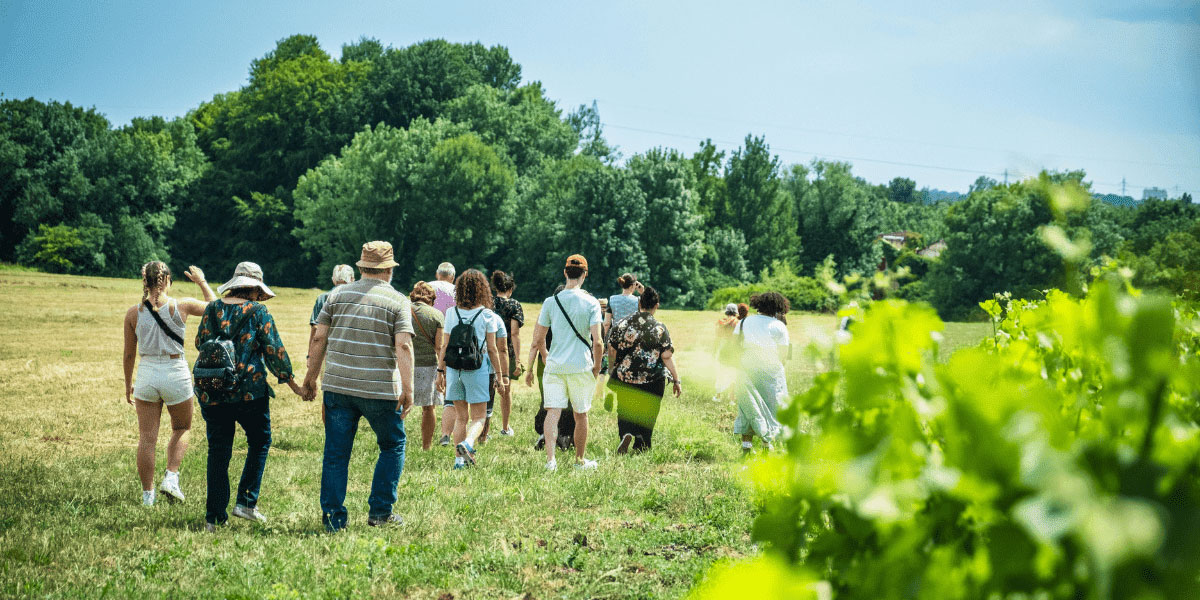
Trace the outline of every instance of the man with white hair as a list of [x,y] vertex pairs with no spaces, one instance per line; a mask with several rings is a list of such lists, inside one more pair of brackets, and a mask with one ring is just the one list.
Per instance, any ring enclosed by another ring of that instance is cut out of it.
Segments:
[[334,287],[329,292],[325,292],[319,295],[315,303],[310,320],[310,331],[309,344],[310,346],[316,330],[318,317],[330,293],[341,285],[354,282],[355,278],[353,269],[350,265],[344,264],[339,264],[334,267],[332,274],[332,280]]
[[439,265],[435,274],[436,279],[429,284],[435,289],[436,297],[433,306],[445,315],[448,310],[455,306],[455,286],[454,284],[456,272],[454,265],[448,262],[444,262]]
[[[456,305],[454,284],[456,272],[454,265],[448,262],[443,262],[438,267],[435,274],[435,280],[428,283],[434,288],[436,296],[432,306],[445,315],[448,310]],[[443,404],[442,425],[443,434],[439,442],[440,446],[449,446],[455,425],[455,411],[452,403],[445,401],[443,391],[435,389],[435,405],[439,402]]]

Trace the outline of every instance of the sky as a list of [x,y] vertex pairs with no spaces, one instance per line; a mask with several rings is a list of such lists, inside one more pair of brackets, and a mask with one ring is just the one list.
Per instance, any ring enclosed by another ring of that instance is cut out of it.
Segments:
[[278,40],[296,33],[313,34],[330,54],[366,35],[396,48],[431,38],[505,46],[521,66],[524,81],[538,81],[564,111],[596,101],[607,138],[627,157],[661,145],[691,153],[705,137],[730,152],[749,134],[762,135],[784,164],[807,163],[817,157],[852,162],[856,174],[878,184],[903,175],[926,187],[963,192],[980,175],[1018,180],[1046,169],[1084,169],[1098,193],[1124,193],[1140,199],[1145,186],[1200,198],[1200,2],[1081,0],[988,2],[958,1],[863,2],[859,1],[622,2],[346,1],[337,2],[214,0],[203,2],[0,0],[0,96],[65,101],[99,110],[118,126],[137,116],[180,116],[217,94],[246,84],[250,62],[270,51]]

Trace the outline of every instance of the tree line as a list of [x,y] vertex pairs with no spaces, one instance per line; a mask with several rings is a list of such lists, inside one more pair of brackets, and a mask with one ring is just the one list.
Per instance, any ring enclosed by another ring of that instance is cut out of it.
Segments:
[[[1028,295],[1063,283],[1061,262],[1039,233],[1053,218],[1055,185],[1088,186],[1083,172],[1044,173],[1037,179],[1003,185],[982,176],[962,201],[934,200],[907,177],[876,186],[853,174],[850,163],[821,160],[785,166],[761,136],[747,135],[742,146],[726,154],[707,140],[691,153],[663,147],[626,157],[606,141],[595,104],[565,111],[549,99],[540,82],[523,80],[521,67],[504,47],[430,40],[397,49],[367,38],[345,45],[336,61],[310,36],[296,34],[251,64],[246,86],[211,98],[179,119],[139,118],[117,129],[95,110],[35,99],[0,101],[0,258],[51,271],[129,277],[147,260],[204,264],[214,271],[242,260],[258,261],[274,284],[296,286],[324,285],[332,266],[350,260],[365,239],[390,239],[402,264],[395,276],[400,283],[431,277],[437,263],[504,269],[517,277],[517,298],[538,299],[561,278],[557,267],[566,251],[588,255],[594,285],[603,287],[627,270],[658,287],[667,306],[697,308],[764,286],[782,287],[800,309],[828,306],[827,279],[887,270],[906,275],[892,294],[931,302],[947,315],[963,317],[998,290]],[[1200,288],[1200,211],[1186,198],[1121,207],[1097,201],[1071,212],[1069,238],[1085,240],[1088,261],[1119,256],[1138,272],[1139,283],[1195,296]],[[946,250],[936,259],[919,251],[942,240]],[[906,231],[904,243],[894,247],[878,236]]]

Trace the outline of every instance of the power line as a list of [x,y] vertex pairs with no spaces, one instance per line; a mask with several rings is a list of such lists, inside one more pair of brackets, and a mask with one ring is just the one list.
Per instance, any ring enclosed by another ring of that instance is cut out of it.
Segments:
[[[905,138],[853,133],[817,128],[813,128],[751,120],[744,120],[676,111],[638,105],[605,101],[604,103],[640,110],[675,116],[687,116],[714,121],[722,121],[735,124],[797,131],[844,137],[939,147],[943,148],[1014,154],[1020,155],[1025,153],[1017,150],[953,144]],[[1190,169],[1196,165],[1097,157],[1088,157],[1046,153],[1041,156],[1064,159],[1094,161]]]
[[[1022,173],[1012,172],[1007,168],[1002,171],[994,171],[983,169],[974,169],[941,165],[935,165],[902,161],[826,153],[815,151],[772,146],[774,152],[833,159],[883,164],[952,172],[1001,177],[1007,182],[1010,174],[1020,180]],[[720,144],[733,147],[739,146],[743,142],[718,139],[622,125],[609,122],[602,122],[602,126],[617,129],[664,136],[700,142],[707,140]],[[1125,179],[1120,183],[1089,181],[1093,187],[1100,186],[1121,190],[1121,195],[1125,195]],[[1128,183],[1129,187],[1151,187]]]

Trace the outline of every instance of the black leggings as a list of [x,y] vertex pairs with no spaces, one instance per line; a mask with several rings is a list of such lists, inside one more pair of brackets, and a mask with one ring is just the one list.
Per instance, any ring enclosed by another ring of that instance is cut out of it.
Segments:
[[653,430],[657,420],[665,390],[665,378],[642,384],[628,384],[610,378],[608,386],[616,394],[618,434],[621,439],[627,434],[633,435],[632,451],[642,451],[651,449]]
[[[534,429],[537,434],[543,435],[546,412],[544,405],[544,391],[542,383],[545,367],[544,363],[539,356],[537,359],[536,370],[538,381],[539,393],[541,397],[541,404],[538,411],[535,415],[534,424]],[[567,409],[562,410],[559,421],[558,430],[560,435],[572,436],[575,425],[575,420],[574,413],[570,408],[570,403]]]

